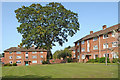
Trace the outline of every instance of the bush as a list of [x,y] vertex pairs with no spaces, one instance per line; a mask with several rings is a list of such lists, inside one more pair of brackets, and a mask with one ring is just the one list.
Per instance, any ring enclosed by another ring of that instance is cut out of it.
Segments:
[[42,64],[50,64],[50,62],[48,61],[42,61]]
[[69,63],[74,61],[73,60],[69,58],[67,58],[67,62]]
[[15,63],[13,63],[13,66],[17,66],[17,64]]
[[5,66],[12,66],[12,64],[8,63],[6,64],[3,65]]
[[[105,63],[105,61],[106,57],[102,57],[99,59],[99,63]],[[110,63],[109,58],[107,58],[107,63]]]
[[120,58],[113,58],[112,63],[118,63],[119,62],[120,64]]
[[95,59],[90,59],[86,62],[89,63],[94,63],[95,61]]

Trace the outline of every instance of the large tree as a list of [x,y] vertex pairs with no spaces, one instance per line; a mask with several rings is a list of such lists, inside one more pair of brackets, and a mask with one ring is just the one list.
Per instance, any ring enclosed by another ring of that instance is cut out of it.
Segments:
[[53,3],[50,3],[45,6],[43,6],[39,4],[33,4],[27,7],[26,6],[22,6],[22,7],[15,10],[16,16],[17,19],[21,26],[17,27],[18,32],[22,34],[22,43],[20,43],[20,45],[25,47],[28,48],[32,47],[33,43],[34,44],[36,48],[40,48],[47,49],[48,53],[48,57],[50,54],[50,52],[52,48],[52,46],[55,46],[55,42],[57,42],[62,46],[64,42],[66,42],[68,41],[67,37],[70,36],[72,37],[79,29],[78,14],[66,9],[61,3],[57,3],[51,2]]

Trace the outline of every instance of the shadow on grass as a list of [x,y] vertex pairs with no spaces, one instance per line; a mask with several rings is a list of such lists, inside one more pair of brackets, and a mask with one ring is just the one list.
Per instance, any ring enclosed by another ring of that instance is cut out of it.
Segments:
[[2,77],[2,80],[47,80],[51,79],[51,76],[43,76],[31,75],[20,76],[16,76],[10,75],[8,76],[6,76]]

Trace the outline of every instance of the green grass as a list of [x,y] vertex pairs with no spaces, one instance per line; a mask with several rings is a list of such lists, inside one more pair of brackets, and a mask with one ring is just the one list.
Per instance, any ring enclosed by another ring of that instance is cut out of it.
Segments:
[[88,64],[80,63],[69,63],[65,64],[57,64],[41,65],[36,65],[24,66],[20,66],[4,67],[2,69],[2,77],[5,78],[11,78],[9,77],[14,78],[118,78],[118,65],[110,65],[106,66],[103,64],[96,64],[88,63],[90,64],[86,63]]

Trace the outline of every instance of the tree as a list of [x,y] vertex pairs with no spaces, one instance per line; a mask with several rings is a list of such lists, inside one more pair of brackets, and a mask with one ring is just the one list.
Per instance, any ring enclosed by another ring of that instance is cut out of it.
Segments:
[[58,57],[60,60],[61,56],[64,60],[65,59],[67,58],[68,55],[70,59],[72,55],[72,52],[67,49],[65,49],[58,52],[60,53],[57,55],[57,59]]
[[22,7],[15,10],[16,16],[17,19],[21,26],[17,27],[17,31],[21,34],[22,34],[22,43],[20,43],[20,46],[24,46],[24,47],[28,48],[32,47],[32,44],[34,44],[36,49],[39,48],[47,49],[48,56],[50,56],[50,52],[52,48],[52,46],[55,46],[55,42],[58,42],[62,47],[63,43],[64,43],[68,41],[67,37],[70,36],[72,37],[79,29],[78,14],[66,9],[61,3],[57,3],[51,2],[53,3],[50,3],[45,6],[43,6],[39,4],[33,4],[27,7],[26,6],[22,6]]
[[56,59],[57,59],[57,56],[60,52],[60,50],[59,50],[55,51],[55,53],[53,54],[53,58]]

